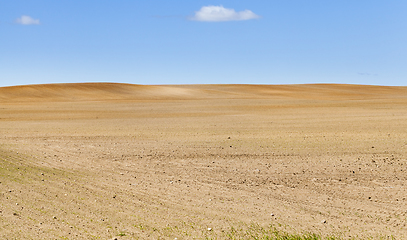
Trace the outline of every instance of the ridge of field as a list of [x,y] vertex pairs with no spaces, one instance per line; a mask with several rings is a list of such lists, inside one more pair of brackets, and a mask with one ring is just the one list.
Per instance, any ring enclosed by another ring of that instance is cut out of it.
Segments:
[[56,84],[30,85],[6,87],[0,88],[0,101],[4,102],[21,101],[81,101],[114,100],[130,100],[201,99],[238,98],[269,98],[274,99],[278,98],[328,100],[343,99],[372,99],[406,97],[407,87],[376,86],[366,85],[326,84],[277,85],[181,85],[139,85],[115,83],[70,83],[68,84]]
[[7,239],[205,239],[253,239],[274,227],[292,233],[312,232],[324,237],[333,235],[340,239],[407,239],[407,87],[321,84],[297,85],[172,85],[150,86],[109,83],[83,83],[21,86],[0,88],[0,237]]

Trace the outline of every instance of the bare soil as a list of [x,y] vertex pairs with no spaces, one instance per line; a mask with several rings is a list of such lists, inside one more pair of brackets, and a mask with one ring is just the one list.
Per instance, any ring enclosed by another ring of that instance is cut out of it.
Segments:
[[195,239],[213,238],[226,239],[232,228],[243,229],[252,224],[263,226],[271,225],[292,233],[311,232],[327,236],[333,235],[343,238],[376,238],[393,236],[397,239],[407,239],[407,87],[344,85],[202,85],[147,86],[105,83],[19,86],[0,88],[0,237],[4,239]]

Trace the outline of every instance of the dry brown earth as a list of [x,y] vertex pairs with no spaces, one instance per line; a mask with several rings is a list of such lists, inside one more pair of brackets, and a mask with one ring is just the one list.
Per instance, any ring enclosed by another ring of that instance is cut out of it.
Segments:
[[290,232],[310,231],[324,235],[337,235],[343,238],[393,236],[399,239],[407,239],[407,87],[362,86],[358,85],[218,85],[150,86],[106,83],[36,85],[0,88],[0,237],[4,239],[174,239],[226,238],[232,227],[244,229],[251,224],[272,225]]

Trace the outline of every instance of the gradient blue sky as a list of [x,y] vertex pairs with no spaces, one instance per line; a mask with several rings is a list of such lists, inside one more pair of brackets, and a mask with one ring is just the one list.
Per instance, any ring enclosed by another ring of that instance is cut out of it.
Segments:
[[[49,83],[78,82],[116,82],[140,84],[194,84],[211,83],[273,84],[322,83],[339,83],[389,85],[407,85],[407,0],[344,0],[338,1],[316,0],[234,0],[211,1],[171,0],[110,0],[0,0],[0,86]],[[193,21],[194,14],[205,6],[220,6],[240,12],[248,9],[261,18],[238,21],[207,22]],[[35,24],[27,25],[21,24],[21,16],[29,16]]]

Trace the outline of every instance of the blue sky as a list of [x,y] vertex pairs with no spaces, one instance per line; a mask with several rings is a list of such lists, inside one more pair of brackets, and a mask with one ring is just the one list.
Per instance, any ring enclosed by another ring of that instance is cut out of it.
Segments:
[[262,84],[337,83],[388,85],[407,85],[407,0],[343,0],[339,1],[305,0],[234,0],[213,1],[161,0],[85,0],[0,0],[0,86],[31,84],[77,82],[116,82],[140,84],[215,84],[219,83]]

